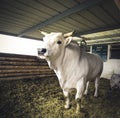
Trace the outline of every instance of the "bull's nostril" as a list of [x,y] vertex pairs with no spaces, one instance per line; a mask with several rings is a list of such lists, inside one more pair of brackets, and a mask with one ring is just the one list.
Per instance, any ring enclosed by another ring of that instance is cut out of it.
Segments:
[[47,50],[44,48],[40,51],[43,53],[46,53]]
[[47,49],[43,48],[39,49],[38,50],[38,55],[44,55],[47,51]]

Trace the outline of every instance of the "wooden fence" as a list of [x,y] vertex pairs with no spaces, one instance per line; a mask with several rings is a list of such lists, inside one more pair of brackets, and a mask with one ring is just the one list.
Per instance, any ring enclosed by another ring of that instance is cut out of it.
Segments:
[[53,70],[50,70],[46,61],[44,60],[39,59],[38,57],[32,56],[21,55],[11,54],[0,53],[0,80],[10,80],[17,79],[28,78],[45,77],[51,77],[56,75],[54,73]]

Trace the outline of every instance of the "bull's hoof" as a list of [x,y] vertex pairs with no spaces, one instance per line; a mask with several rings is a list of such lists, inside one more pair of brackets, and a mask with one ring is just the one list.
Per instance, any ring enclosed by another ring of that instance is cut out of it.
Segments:
[[98,95],[94,95],[94,98],[98,98]]
[[98,94],[96,93],[94,93],[94,97],[97,98],[98,96]]
[[88,94],[83,93],[85,94],[82,95],[87,96]]
[[76,114],[81,114],[81,111],[80,110],[76,110]]
[[70,105],[64,105],[65,110],[66,109],[70,109]]
[[83,112],[83,108],[78,109],[77,107],[76,112],[76,114],[81,114]]
[[89,94],[86,92],[84,92],[83,95],[86,96]]

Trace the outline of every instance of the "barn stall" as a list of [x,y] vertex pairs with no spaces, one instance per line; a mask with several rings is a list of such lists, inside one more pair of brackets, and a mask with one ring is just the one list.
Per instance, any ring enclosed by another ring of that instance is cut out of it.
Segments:
[[[33,40],[41,41],[43,37],[38,30],[49,32],[61,32],[66,33],[74,30],[75,31],[73,36],[83,38],[87,41],[87,51],[99,54],[102,58],[104,62],[104,69],[103,77],[100,82],[99,95],[98,99],[93,97],[94,83],[91,83],[89,90],[89,94],[87,97],[83,97],[82,101],[83,107],[82,116],[79,114],[75,114],[75,101],[74,99],[76,91],[73,91],[71,96],[71,109],[67,110],[64,109],[64,97],[56,76],[53,71],[49,69],[46,61],[38,58],[36,54],[32,55],[29,52],[29,56],[21,53],[15,54],[10,54],[18,49],[13,48],[10,52],[11,47],[7,44],[6,40],[1,38],[0,47],[0,92],[1,90],[0,99],[0,117],[5,118],[27,117],[34,118],[82,118],[80,117],[89,118],[94,118],[98,117],[103,118],[119,118],[120,114],[120,93],[118,88],[111,89],[109,80],[113,74],[120,74],[120,20],[120,0],[67,0],[63,1],[53,0],[46,0],[42,1],[38,0],[26,0],[22,1],[18,0],[1,0],[0,9],[0,33],[5,35],[9,35],[17,37],[29,38],[29,39]],[[17,45],[23,47],[23,45],[12,42],[12,39],[9,39],[13,45]],[[76,38],[76,42],[80,43],[80,39]],[[25,43],[28,48],[30,43]],[[24,48],[21,50],[25,51],[27,49]],[[36,52],[39,47],[36,46]],[[102,79],[107,78],[109,79]]]

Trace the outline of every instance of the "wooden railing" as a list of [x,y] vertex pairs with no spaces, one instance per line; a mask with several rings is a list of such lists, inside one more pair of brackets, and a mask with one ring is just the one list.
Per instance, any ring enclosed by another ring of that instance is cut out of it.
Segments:
[[10,54],[0,53],[0,80],[6,80],[21,79],[28,78],[45,77],[51,77],[56,75],[54,73],[53,70],[50,70],[46,61],[44,60],[42,60],[35,56],[18,55],[14,54]]

